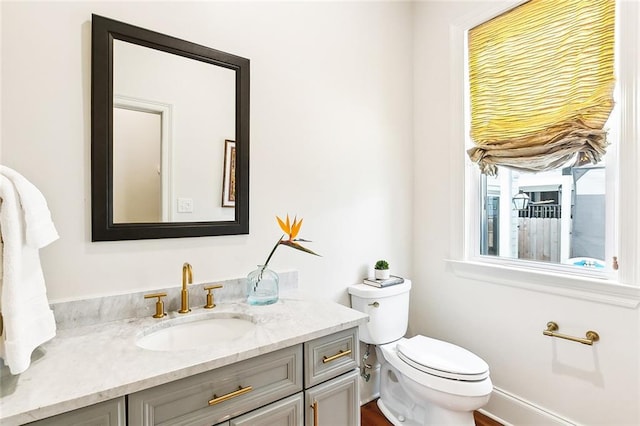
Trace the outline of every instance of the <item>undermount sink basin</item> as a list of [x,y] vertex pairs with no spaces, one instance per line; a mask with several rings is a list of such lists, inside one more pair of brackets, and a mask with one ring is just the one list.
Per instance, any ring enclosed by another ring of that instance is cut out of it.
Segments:
[[196,319],[188,322],[171,320],[159,325],[159,329],[151,329],[141,335],[136,341],[136,345],[145,349],[157,351],[176,351],[193,349],[206,346],[225,344],[238,339],[242,338],[255,329],[256,325],[249,317],[207,317],[200,319]]

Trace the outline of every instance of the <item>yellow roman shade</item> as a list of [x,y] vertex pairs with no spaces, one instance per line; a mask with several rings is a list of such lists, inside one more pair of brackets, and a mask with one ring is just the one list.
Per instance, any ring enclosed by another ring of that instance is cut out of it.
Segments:
[[531,0],[470,30],[468,36],[469,74],[471,113],[471,137],[475,146],[467,151],[471,160],[477,163],[484,174],[496,175],[498,165],[533,172],[555,169],[573,160],[573,164],[597,163],[605,152],[607,144],[604,126],[613,107],[614,69],[614,34],[615,0]]

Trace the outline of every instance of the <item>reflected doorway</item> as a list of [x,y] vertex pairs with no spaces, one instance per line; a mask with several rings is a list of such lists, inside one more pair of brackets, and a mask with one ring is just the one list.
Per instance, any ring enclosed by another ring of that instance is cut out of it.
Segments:
[[156,105],[124,98],[114,99],[113,129],[113,223],[152,223],[170,221],[170,193],[169,178],[170,166],[167,161],[168,137],[166,128],[169,121],[170,106]]

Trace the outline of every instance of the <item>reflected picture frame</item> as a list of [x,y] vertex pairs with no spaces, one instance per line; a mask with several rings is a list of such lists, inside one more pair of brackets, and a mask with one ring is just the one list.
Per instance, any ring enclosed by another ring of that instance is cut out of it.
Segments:
[[235,207],[236,191],[235,179],[236,173],[236,142],[232,140],[225,140],[224,150],[224,154],[222,198],[222,207]]

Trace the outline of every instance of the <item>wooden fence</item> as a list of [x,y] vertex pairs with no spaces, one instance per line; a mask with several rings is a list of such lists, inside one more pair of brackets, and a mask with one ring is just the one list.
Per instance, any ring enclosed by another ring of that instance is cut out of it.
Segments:
[[538,217],[522,217],[518,219],[518,258],[522,259],[552,262],[560,262],[560,218]]

